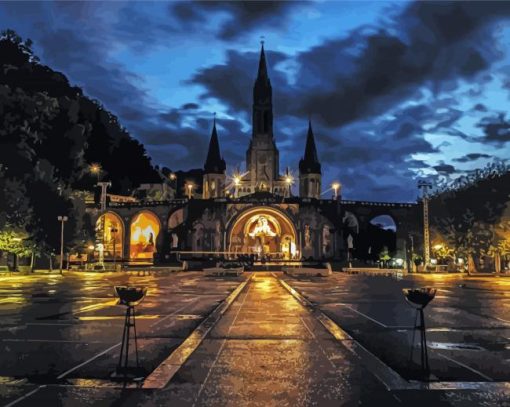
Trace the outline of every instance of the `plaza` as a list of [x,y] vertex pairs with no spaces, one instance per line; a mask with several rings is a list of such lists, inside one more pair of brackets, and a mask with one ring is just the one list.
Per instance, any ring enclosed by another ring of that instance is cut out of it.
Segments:
[[[439,405],[506,405],[510,402],[509,293],[510,280],[503,277],[472,278],[462,275],[408,275],[401,277],[354,275],[337,272],[328,277],[292,277],[281,272],[255,272],[236,277],[206,277],[200,272],[173,272],[79,273],[69,272],[62,277],[56,274],[6,277],[1,282],[2,323],[0,329],[3,362],[0,368],[2,405],[32,406],[39,405],[79,406],[84,405],[299,405]],[[137,382],[120,383],[110,379],[118,360],[124,311],[113,294],[113,284],[148,286],[147,296],[137,308],[138,343],[144,376]],[[410,339],[415,311],[403,300],[402,287],[435,286],[439,293],[426,311],[429,344],[430,376],[424,377],[416,361],[409,362]]]

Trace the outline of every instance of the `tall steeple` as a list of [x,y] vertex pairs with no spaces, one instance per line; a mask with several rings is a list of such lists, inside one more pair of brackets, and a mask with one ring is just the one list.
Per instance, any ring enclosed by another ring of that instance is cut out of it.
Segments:
[[204,167],[206,173],[210,173],[223,174],[226,169],[226,165],[225,161],[221,156],[220,149],[216,127],[216,120],[214,117],[213,127],[208,150],[207,156]]
[[312,128],[311,120],[309,120],[308,130],[304,155],[299,164],[299,184],[300,196],[304,198],[311,198],[320,199],[322,178],[321,173],[321,165],[319,161]]
[[261,45],[257,76],[255,80],[253,91],[252,132],[252,137],[246,155],[246,162],[247,174],[244,178],[243,188],[246,192],[251,193],[258,191],[267,191],[272,193],[281,194],[285,190],[285,185],[279,172],[279,153],[274,139],[273,132],[272,89],[268,73],[268,68],[263,41]]
[[321,174],[321,165],[318,159],[318,157],[312,127],[310,119],[309,122],[307,137],[304,155],[299,164],[299,169],[302,174],[306,173]]
[[258,71],[257,77],[254,85],[253,96],[253,136],[262,135],[262,134],[270,136],[272,139],[272,126],[273,122],[272,105],[272,89],[268,73],[263,41],[262,40],[260,55]]

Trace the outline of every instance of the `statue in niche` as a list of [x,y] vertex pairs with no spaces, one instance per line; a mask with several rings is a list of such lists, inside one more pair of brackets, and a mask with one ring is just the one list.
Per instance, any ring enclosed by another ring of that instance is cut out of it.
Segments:
[[329,254],[330,244],[330,234],[329,227],[326,225],[323,226],[322,237],[322,251],[325,256]]
[[173,232],[172,231],[171,238],[171,248],[173,249],[178,248],[178,241],[179,241],[177,233]]
[[252,232],[249,233],[250,237],[267,236],[273,237],[277,234],[272,230],[266,217],[262,216],[260,216],[257,221],[257,223],[255,227]]
[[312,242],[311,234],[310,225],[306,224],[305,227],[304,237],[305,243],[305,248],[311,248]]
[[209,209],[210,208],[206,208],[204,211],[203,215],[203,219],[206,220],[210,220],[212,219]]
[[221,250],[221,223],[218,219],[216,222],[215,228],[214,239],[214,248],[216,252],[222,251]]
[[193,250],[197,251],[201,251],[203,247],[204,229],[204,228],[202,224],[198,224],[195,228],[193,235]]

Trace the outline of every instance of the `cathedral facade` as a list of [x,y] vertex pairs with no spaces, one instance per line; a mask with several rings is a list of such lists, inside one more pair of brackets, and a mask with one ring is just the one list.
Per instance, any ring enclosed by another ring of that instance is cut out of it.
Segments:
[[272,89],[264,49],[262,45],[257,75],[253,89],[252,126],[251,140],[246,152],[246,172],[227,180],[226,165],[221,153],[218,131],[214,121],[204,168],[201,197],[192,197],[153,202],[124,202],[112,203],[106,208],[92,210],[103,247],[105,258],[111,257],[133,261],[164,262],[176,254],[198,258],[235,258],[246,254],[262,260],[302,260],[347,259],[355,256],[367,258],[374,249],[369,243],[370,220],[381,215],[389,216],[395,222],[396,236],[393,254],[401,258],[409,258],[410,241],[417,248],[421,239],[420,208],[418,204],[347,201],[342,199],[341,191],[336,189],[333,197],[322,198],[322,169],[314,138],[312,124],[308,122],[308,130],[303,132],[303,156],[299,163],[299,195],[293,197],[291,189],[293,180],[288,170],[281,174],[279,163],[279,153],[273,132]]

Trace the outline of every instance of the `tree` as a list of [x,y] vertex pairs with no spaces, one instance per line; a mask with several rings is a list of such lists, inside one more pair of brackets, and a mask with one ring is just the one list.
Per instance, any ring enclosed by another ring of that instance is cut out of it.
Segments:
[[26,245],[41,251],[56,252],[60,244],[60,227],[56,216],[65,215],[69,217],[65,230],[65,241],[70,246],[77,246],[92,237],[91,226],[78,190],[94,191],[96,177],[88,171],[90,163],[97,162],[103,169],[102,173],[113,185],[112,192],[127,193],[141,182],[151,182],[160,179],[142,145],[131,137],[115,116],[97,102],[85,97],[80,88],[71,86],[65,76],[39,63],[31,48],[32,42],[28,40],[24,41],[13,30],[5,30],[0,35],[0,140],[2,147],[0,151],[0,231],[4,234],[5,248],[18,248],[9,237],[14,233],[22,233]]
[[510,182],[510,173],[507,166],[499,163],[494,163],[481,170],[474,171],[471,175],[453,183],[450,187],[444,187],[433,196],[430,201],[431,225],[442,237],[447,245],[453,248],[456,255],[466,257],[471,268],[476,264],[475,259],[485,256],[493,256],[499,252],[499,247],[506,244],[500,243],[501,238],[496,229],[501,222],[505,210],[509,204],[508,186]]

